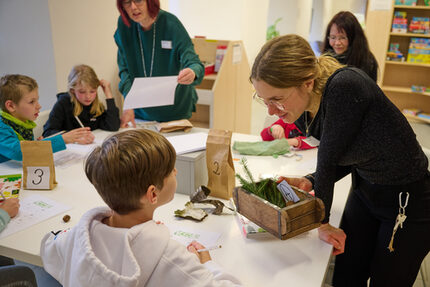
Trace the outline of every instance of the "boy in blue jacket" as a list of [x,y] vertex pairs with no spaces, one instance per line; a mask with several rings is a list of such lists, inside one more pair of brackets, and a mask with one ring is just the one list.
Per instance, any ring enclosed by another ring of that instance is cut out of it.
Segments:
[[[34,140],[33,129],[36,125],[34,121],[38,117],[41,107],[39,103],[38,86],[35,80],[27,76],[14,74],[16,75],[5,75],[0,80],[0,106],[1,110],[0,117],[0,163],[9,160],[22,160],[20,141],[25,140]],[[70,143],[75,143],[85,144],[93,142],[94,137],[88,128],[79,128],[63,134],[55,136],[45,140],[51,141],[53,152],[57,152],[66,148],[65,144]]]

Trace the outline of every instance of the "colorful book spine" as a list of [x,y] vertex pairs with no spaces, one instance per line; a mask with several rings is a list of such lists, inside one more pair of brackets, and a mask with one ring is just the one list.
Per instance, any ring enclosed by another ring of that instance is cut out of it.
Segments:
[[395,33],[406,33],[407,31],[407,13],[402,11],[396,11],[394,14],[394,16],[392,26],[392,32]]
[[416,6],[417,2],[417,0],[396,0],[395,3],[395,5],[401,5],[412,6]]
[[411,63],[430,64],[430,39],[422,38],[411,38],[411,39],[408,52],[407,62]]

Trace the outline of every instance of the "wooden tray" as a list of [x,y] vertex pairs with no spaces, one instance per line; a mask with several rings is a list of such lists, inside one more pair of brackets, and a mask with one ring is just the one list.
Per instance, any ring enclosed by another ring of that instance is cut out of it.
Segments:
[[283,240],[290,238],[320,226],[320,222],[323,220],[325,215],[324,210],[325,210],[323,202],[318,198],[312,196],[293,187],[300,199],[297,203],[281,208],[245,190],[240,187],[236,187],[233,192],[233,199],[235,203],[238,214],[239,213],[280,239]]

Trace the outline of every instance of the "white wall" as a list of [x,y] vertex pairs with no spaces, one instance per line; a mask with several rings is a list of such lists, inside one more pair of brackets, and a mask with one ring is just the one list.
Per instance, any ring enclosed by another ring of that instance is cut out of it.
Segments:
[[117,87],[119,81],[116,60],[117,49],[113,37],[116,27],[119,14],[117,10],[115,0],[72,0],[49,0],[49,5],[54,52],[56,64],[56,79],[59,92],[67,90],[67,77],[72,67],[78,64],[86,64],[92,67],[95,71],[98,77],[110,81],[117,102],[120,98]]
[[283,19],[277,24],[277,28],[281,35],[290,34],[297,34],[307,39],[308,39],[310,29],[312,6],[312,0],[270,0],[269,9],[267,19],[267,26],[272,25],[278,17]]
[[48,4],[48,0],[0,0],[0,76],[13,73],[22,74],[32,77],[38,82],[40,101],[43,110],[50,109],[55,101],[55,97],[57,90],[57,84],[55,80],[55,76],[56,72],[51,34]]
[[211,0],[170,0],[168,5],[169,11],[177,16],[188,31],[190,37],[198,36],[205,36],[209,39],[234,40],[243,40],[250,65],[265,41],[266,26],[268,6],[269,0],[219,0],[215,1]]

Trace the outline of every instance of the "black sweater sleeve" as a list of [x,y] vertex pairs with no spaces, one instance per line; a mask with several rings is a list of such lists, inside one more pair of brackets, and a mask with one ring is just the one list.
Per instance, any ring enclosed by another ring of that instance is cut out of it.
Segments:
[[48,121],[46,122],[44,126],[43,137],[46,137],[64,130],[66,130],[65,126],[66,118],[68,114],[69,110],[67,105],[65,105],[65,99],[64,99],[60,97],[59,98],[53,107],[49,115]]
[[99,128],[104,130],[111,131],[116,131],[118,130],[120,126],[119,110],[116,106],[113,98],[111,99],[106,99],[107,108],[101,118],[99,122]]
[[342,156],[346,153],[361,131],[361,125],[369,104],[368,98],[361,96],[367,93],[363,89],[362,77],[352,74],[354,71],[348,71],[343,73],[339,73],[326,87],[320,109],[323,109],[322,130],[318,155],[317,168],[315,176],[315,185],[314,187],[316,196],[322,199],[325,205],[326,218],[324,222],[328,221],[333,198],[334,183],[339,179],[339,175],[338,164]]

